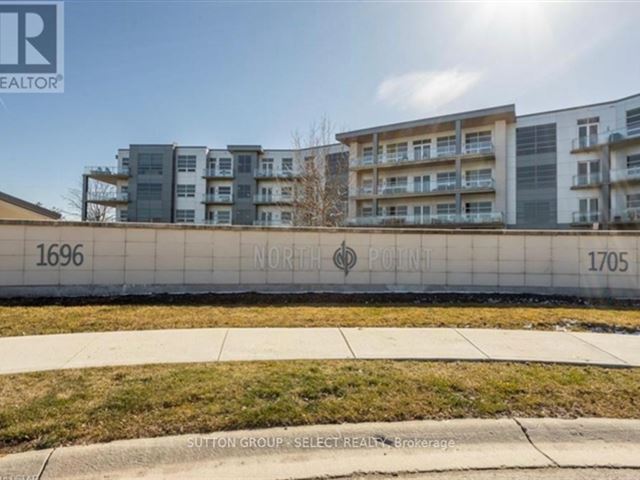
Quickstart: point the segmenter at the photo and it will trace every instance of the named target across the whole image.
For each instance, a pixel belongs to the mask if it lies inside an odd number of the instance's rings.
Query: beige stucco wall
[[[585,232],[457,231],[334,229],[274,229],[164,225],[93,225],[67,222],[22,222],[0,221],[0,296],[93,291],[123,292],[217,290],[318,290],[481,291],[518,291],[534,293],[567,293],[589,295],[637,296],[638,286],[638,232]],[[67,252],[74,249],[83,257],[82,262],[50,265],[46,257],[50,248],[59,253],[62,244]],[[342,253],[342,242],[356,253],[357,259],[346,274],[334,262],[335,251]],[[599,268],[601,256],[616,257],[602,270],[590,271],[593,252]]]
[[[0,199],[0,219],[13,219],[36,220],[45,220],[50,218],[32,211],[7,202]]]

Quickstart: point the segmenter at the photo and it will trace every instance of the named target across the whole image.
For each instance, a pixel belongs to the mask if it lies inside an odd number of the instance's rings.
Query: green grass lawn
[[[483,305],[327,305],[323,304],[277,305],[165,305],[131,304],[121,305],[97,304],[84,306],[0,306],[0,336],[9,336],[79,332],[180,328],[225,327],[325,327],[330,326],[361,327],[457,327],[553,329],[560,326],[574,330],[583,330],[594,327],[640,330],[640,309],[617,307],[524,306],[508,305],[487,306]]]
[[[142,437],[264,427],[372,421],[398,421],[415,419],[486,418],[509,416],[544,416],[559,417],[592,416],[627,418],[640,418],[640,369],[614,369],[533,364],[360,361],[291,361],[104,368],[0,376],[0,454],[40,448]]]

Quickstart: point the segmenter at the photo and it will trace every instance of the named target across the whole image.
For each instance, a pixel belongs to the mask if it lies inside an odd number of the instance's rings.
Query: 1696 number
[[[83,244],[77,244],[73,247],[69,244],[64,243],[62,244],[54,243],[49,245],[48,247],[43,243],[36,246],[39,251],[40,260],[37,264],[37,266],[67,266],[71,264],[78,266],[82,265],[84,261],[84,256],[82,252]]]

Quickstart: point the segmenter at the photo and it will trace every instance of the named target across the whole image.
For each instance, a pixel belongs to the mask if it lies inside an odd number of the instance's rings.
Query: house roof
[[[0,200],[31,211],[50,218],[53,219],[58,219],[62,216],[58,213],[35,204],[13,196],[6,193],[0,191]]]

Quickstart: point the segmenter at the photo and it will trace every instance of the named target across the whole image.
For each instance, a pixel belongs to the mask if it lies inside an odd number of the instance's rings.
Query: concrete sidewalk
[[[106,366],[251,360],[326,359],[415,359],[420,360],[529,361],[623,367],[640,366],[640,336],[633,335],[512,330],[435,328],[220,328],[216,329],[185,329],[66,334],[0,338],[0,374]]]
[[[234,479],[248,478],[266,480],[344,477],[359,473],[381,473],[386,474],[473,469],[536,468],[640,468],[640,420],[587,419],[569,420],[547,419],[511,419],[481,420],[462,420],[330,425],[200,434],[122,441],[86,446],[68,447],[16,454],[0,458],[0,478],[83,479],[165,478]]]

